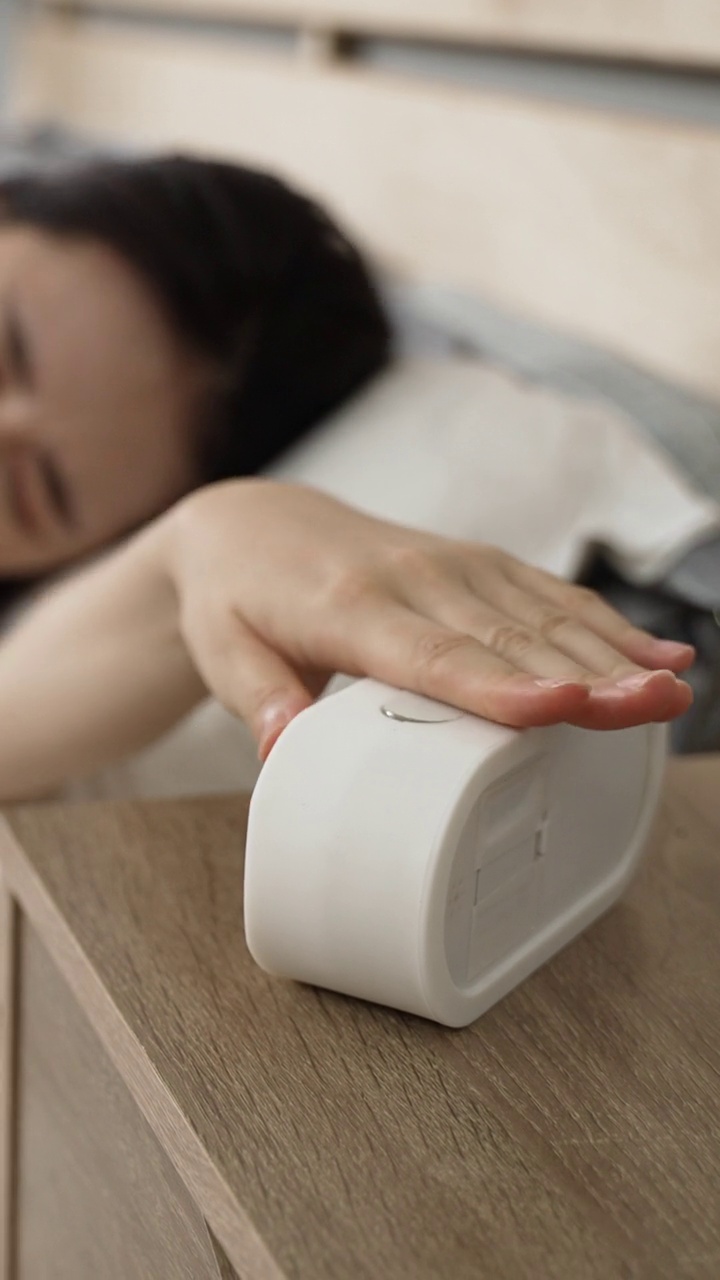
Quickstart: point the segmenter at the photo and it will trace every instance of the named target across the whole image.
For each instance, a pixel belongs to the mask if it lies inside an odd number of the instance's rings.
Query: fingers
[[[415,689],[495,721],[517,727],[566,721],[587,728],[617,729],[657,720],[669,720],[685,711],[692,700],[692,692],[669,671],[647,672],[613,655],[614,678],[599,677],[528,631],[491,610],[463,601],[468,629],[448,626],[446,621],[421,615],[407,606],[381,603],[377,620],[367,608],[358,616],[353,632],[356,649],[353,670],[368,671],[388,682]],[[472,608],[479,635],[471,634],[468,616]],[[445,596],[444,609],[453,597],[451,590]],[[456,612],[462,607],[454,596]]]
[[[485,586],[485,592],[493,601],[494,608],[468,597],[455,603],[456,622],[461,623],[489,647],[510,657],[522,668],[537,674],[553,674],[595,681],[599,677],[616,680],[642,672],[645,668],[631,660],[573,612],[568,599],[563,605],[546,600],[526,588],[517,587],[512,581],[500,577]]]
[[[427,553],[416,556],[400,586],[406,604],[456,630],[467,632],[523,670],[537,674],[586,679],[602,676],[618,679],[649,669],[683,670],[694,659],[693,647],[662,641],[635,627],[593,592],[562,581],[493,549],[468,547],[464,565]]]
[[[344,669],[351,674],[368,674],[401,688],[408,688],[498,722],[513,726],[544,725],[568,719],[577,714],[588,698],[589,690],[584,684],[573,681],[540,678],[536,679],[485,647],[473,637],[422,617],[406,606],[388,601],[369,605],[357,613],[349,640]]]
[[[504,607],[498,608],[483,602],[467,590],[450,587],[438,592],[432,604],[426,603],[424,614],[450,628],[472,636],[488,649],[517,669],[532,675],[589,683],[601,672],[602,665],[591,651],[595,637],[589,636],[590,645],[567,643],[564,648],[561,643],[554,642],[554,633],[567,623],[572,641],[573,621],[556,608],[538,603],[534,609],[529,595],[507,583],[501,583],[494,596]],[[598,642],[604,653],[607,674],[621,667],[620,675],[642,670],[630,663],[602,641]],[[541,629],[541,610],[554,625],[548,628],[549,638],[545,639]],[[583,632],[582,624],[575,624],[575,631]],[[595,657],[595,665],[587,660]]]
[[[692,691],[669,670],[649,671],[630,660],[572,614],[558,604],[550,603],[526,587],[518,588],[493,562],[484,558],[475,582],[426,573],[411,583],[405,582],[404,598],[423,613],[426,622],[439,623],[450,631],[474,638],[490,654],[505,661],[506,668],[536,676],[588,684],[588,696],[577,710],[561,717],[581,727],[616,729],[650,721],[671,719],[685,711],[692,701]],[[503,696],[504,713],[481,712],[510,724],[518,723]],[[522,723],[537,722],[523,717]],[[620,627],[629,625],[620,618]]]
[[[258,745],[258,755],[264,761],[280,735],[293,718],[313,702],[313,693],[287,662],[232,613],[209,625],[204,622],[186,625],[185,634],[196,664],[207,686],[224,706],[247,723]]]
[[[547,573],[508,556],[503,559],[503,572],[507,582],[547,606],[558,608],[584,624],[586,636],[591,633],[638,666],[651,669],[666,668],[678,673],[687,669],[694,661],[695,651],[692,645],[660,639],[633,625],[593,591],[563,581]],[[596,647],[590,648],[586,646],[583,652],[602,661],[601,651]]]
[[[579,716],[570,722],[584,728],[608,730],[624,728],[646,723],[670,721],[687,711],[693,700],[692,689],[685,683],[678,680],[671,670],[658,670],[629,677],[620,681],[600,681],[593,685],[588,703]]]

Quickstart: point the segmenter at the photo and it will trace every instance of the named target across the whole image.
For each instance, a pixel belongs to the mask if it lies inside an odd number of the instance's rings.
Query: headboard
[[[399,274],[469,288],[517,313],[593,340],[698,390],[720,395],[720,16],[717,0],[89,0],[80,4],[38,0],[23,27],[13,110],[19,120],[52,119],[106,141],[201,150],[275,168],[323,198],[375,255]],[[425,57],[424,70],[402,53],[410,46]]]

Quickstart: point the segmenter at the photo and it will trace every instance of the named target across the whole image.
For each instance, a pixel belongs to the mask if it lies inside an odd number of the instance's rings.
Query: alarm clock
[[[667,748],[666,726],[654,724],[616,731],[589,731],[564,724],[518,731],[372,680],[360,680],[306,709],[285,729],[262,769],[251,801],[247,838],[244,905],[247,945],[256,962],[270,973],[394,1007],[455,1027],[469,1024],[581,932],[620,896],[635,871],[658,799]]]

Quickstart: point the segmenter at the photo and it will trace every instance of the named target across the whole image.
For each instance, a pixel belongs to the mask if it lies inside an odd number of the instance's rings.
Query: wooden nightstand
[[[673,761],[649,859],[625,902],[470,1029],[452,1033],[423,1021],[266,977],[249,959],[242,934],[242,855],[245,799],[30,808],[11,812],[0,834],[4,884],[4,981],[7,1012],[4,1051],[4,1280],[286,1280],[716,1280],[720,1272],[720,756]]]

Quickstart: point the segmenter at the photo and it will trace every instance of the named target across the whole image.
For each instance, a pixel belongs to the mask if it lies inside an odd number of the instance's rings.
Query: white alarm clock
[[[565,725],[516,731],[371,680],[362,680],[311,706],[284,731],[261,772],[250,806],[245,873],[245,927],[250,954],[269,972],[402,1009],[454,1027],[470,1023],[573,938],[620,896],[636,867],[657,801],[666,753],[666,728],[656,724],[618,731],[592,732]]]

